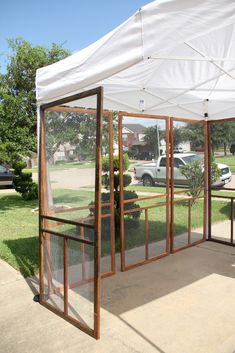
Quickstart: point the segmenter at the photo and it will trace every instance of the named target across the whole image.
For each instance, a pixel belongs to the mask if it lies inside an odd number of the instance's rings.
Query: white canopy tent
[[[37,70],[36,86],[38,105],[48,103],[99,86],[104,86],[104,109],[179,117],[185,117],[193,119],[218,119],[235,117],[235,39],[234,35],[235,13],[235,2],[230,0],[156,0],[141,8],[125,22],[102,38],[88,47],[55,64]],[[92,108],[91,101],[88,106]]]

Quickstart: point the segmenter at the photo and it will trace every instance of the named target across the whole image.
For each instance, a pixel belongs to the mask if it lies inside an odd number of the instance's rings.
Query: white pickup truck
[[[166,184],[166,156],[162,156],[157,159],[159,160],[149,163],[139,164],[135,165],[134,169],[135,179],[142,181],[144,186],[151,186],[155,184]],[[174,155],[174,184],[182,186],[187,184],[187,180],[180,171],[180,167],[194,162],[195,161],[202,160],[202,156],[198,154],[188,153],[177,153],[177,155]],[[224,164],[218,163],[218,167],[221,171],[220,180],[216,181],[212,186],[223,186],[231,181],[232,174],[228,166]]]

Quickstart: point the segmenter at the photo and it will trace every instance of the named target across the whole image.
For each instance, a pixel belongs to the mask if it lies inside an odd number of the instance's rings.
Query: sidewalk
[[[96,341],[83,333],[65,321],[33,301],[33,291],[37,290],[37,282],[35,278],[26,280],[16,271],[0,259],[0,352],[7,353],[78,353],[228,353],[235,353],[235,248],[207,242],[199,246],[191,248],[149,264],[124,273],[118,272],[115,276],[102,280],[101,339]]]

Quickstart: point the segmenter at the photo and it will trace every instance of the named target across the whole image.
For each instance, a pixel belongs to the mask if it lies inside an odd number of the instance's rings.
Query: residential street
[[[81,169],[72,168],[70,169],[55,171],[51,171],[50,173],[51,179],[53,186],[53,188],[58,189],[63,188],[76,189],[87,186],[90,187],[94,186],[95,174],[95,169],[93,168]],[[226,185],[226,187],[233,188],[235,188],[235,174],[233,174],[232,179],[230,183]],[[131,176],[132,174],[133,179],[132,179],[134,184],[139,183],[140,183],[141,186],[143,184],[134,180],[134,176],[133,172],[130,172]],[[36,182],[37,178],[37,173],[33,173],[33,178]]]
[[[71,168],[71,169],[52,171],[50,173],[50,179],[52,186],[53,189],[80,189],[78,188],[83,187],[87,186],[90,187],[94,187],[95,183],[95,168],[87,168],[81,169]],[[33,178],[36,182],[37,178],[37,173],[33,173]]]

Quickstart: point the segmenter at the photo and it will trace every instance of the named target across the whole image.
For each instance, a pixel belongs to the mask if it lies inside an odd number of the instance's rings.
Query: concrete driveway
[[[18,273],[4,262],[0,260],[0,330],[1,334],[0,347],[0,352],[5,353],[78,353],[228,353],[234,353],[235,349],[235,249],[227,246],[207,242],[199,246],[188,249],[149,264],[124,273],[118,272],[115,276],[102,280],[101,339],[96,341],[33,301],[33,292],[37,292],[37,278],[31,278],[26,280]]]

